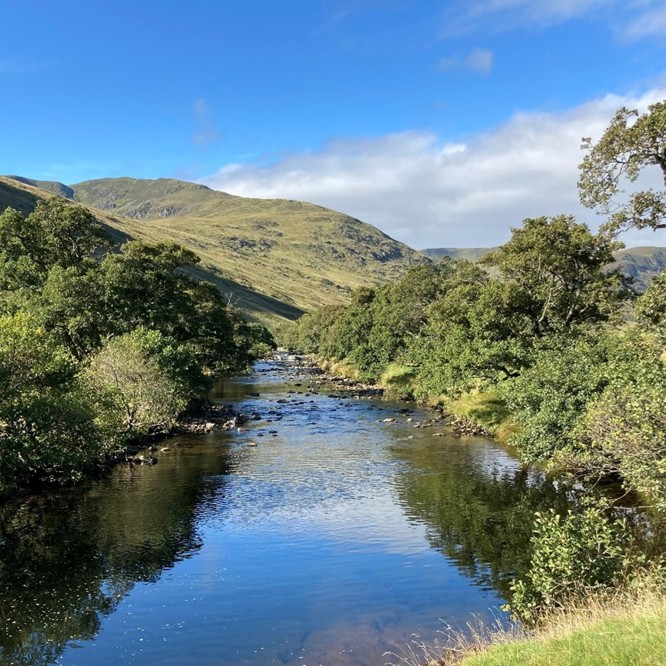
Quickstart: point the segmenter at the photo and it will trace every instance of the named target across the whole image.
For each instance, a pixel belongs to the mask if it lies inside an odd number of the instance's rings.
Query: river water
[[[217,400],[246,413],[257,412],[262,418],[247,424],[246,430],[183,436],[168,440],[156,466],[118,466],[110,476],[91,485],[0,505],[0,664],[114,665],[118,664],[363,666],[396,663],[410,643],[442,641],[445,626],[463,627],[474,615],[487,620],[500,619],[511,576],[524,570],[533,511],[566,503],[565,493],[540,474],[527,471],[502,448],[483,438],[456,438],[439,422],[417,427],[435,416],[402,404],[355,398],[318,385],[316,375],[284,359],[258,364],[253,374],[226,383]]]

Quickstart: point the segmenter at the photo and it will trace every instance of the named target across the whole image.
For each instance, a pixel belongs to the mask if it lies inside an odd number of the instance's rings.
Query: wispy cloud
[[[204,98],[199,98],[194,103],[194,109],[195,131],[191,138],[193,143],[200,147],[206,147],[216,142],[219,138],[219,133],[214,122],[211,111]]]
[[[340,210],[376,225],[387,233],[416,247],[451,246],[485,246],[505,242],[511,228],[527,217],[571,212],[596,225],[600,220],[579,206],[576,185],[581,158],[580,141],[582,136],[600,136],[616,109],[622,105],[644,109],[650,103],[666,98],[666,88],[653,90],[639,97],[609,95],[563,113],[521,113],[492,131],[454,143],[427,132],[406,132],[375,138],[331,142],[318,152],[290,155],[269,166],[235,164],[227,166],[203,181],[209,186],[243,196],[306,200]]]
[[[548,27],[572,20],[585,18],[608,25],[622,39],[632,41],[666,34],[666,8],[661,0],[480,0],[473,1],[459,0],[451,5],[445,13],[441,35],[445,38],[473,33],[481,30],[499,32],[525,28]]]
[[[628,41],[636,41],[647,37],[666,36],[666,4],[662,6],[644,11],[622,29],[621,33]]]
[[[466,69],[479,74],[487,75],[491,73],[494,62],[494,55],[492,51],[488,49],[476,48],[464,56],[451,56],[440,59],[437,67],[442,71],[448,71],[458,69]]]

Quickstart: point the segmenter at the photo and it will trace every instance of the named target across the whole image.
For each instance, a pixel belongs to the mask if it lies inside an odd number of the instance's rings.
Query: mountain
[[[628,248],[615,253],[616,261],[615,265],[626,275],[633,278],[633,285],[636,290],[642,293],[647,287],[653,277],[659,274],[666,269],[666,247],[643,246],[643,247]]]
[[[9,205],[29,213],[37,200],[56,194],[89,207],[119,242],[131,237],[151,242],[173,240],[195,251],[202,259],[196,273],[216,283],[229,298],[253,318],[267,323],[281,318],[295,319],[304,311],[326,304],[345,303],[355,287],[377,285],[401,277],[410,266],[428,261],[422,254],[394,240],[371,225],[330,209],[299,201],[251,199],[212,190],[206,186],[172,179],[145,180],[128,178],[111,178],[87,181],[71,185],[18,177],[0,177],[0,211]]]

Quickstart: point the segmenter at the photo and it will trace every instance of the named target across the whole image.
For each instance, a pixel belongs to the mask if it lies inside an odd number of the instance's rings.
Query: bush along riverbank
[[[666,272],[655,278],[643,295],[636,295],[627,279],[612,268],[614,251],[623,246],[616,239],[618,231],[632,226],[661,228],[664,216],[642,218],[640,210],[628,207],[613,215],[597,234],[568,215],[528,219],[513,231],[509,241],[476,263],[445,258],[440,264],[415,267],[397,283],[356,290],[347,306],[330,306],[304,315],[292,329],[283,332],[281,344],[325,359],[364,382],[382,384],[387,392],[440,406],[461,421],[470,432],[485,432],[512,446],[525,462],[538,465],[584,487],[607,481],[619,482],[634,501],[651,511],[655,524],[663,523],[666,505]],[[582,506],[575,514],[536,516],[529,573],[515,584],[508,608],[529,627],[547,624],[554,610],[580,603],[591,594],[629,588],[648,570],[660,581],[660,553],[652,553],[647,561],[628,519],[637,515],[614,502]],[[653,121],[663,124],[666,104],[656,105],[630,129],[621,111],[598,146],[592,147],[581,168],[581,195],[590,207],[603,206],[616,190],[613,149],[627,150],[627,159],[643,159],[632,152],[643,139],[651,146],[655,133],[631,137]]]
[[[105,470],[113,462],[134,455],[138,443],[157,434],[171,432],[183,416],[204,406],[214,378],[247,369],[254,359],[271,348],[272,340],[266,329],[246,323],[237,312],[227,307],[221,294],[212,285],[192,279],[186,271],[200,260],[195,254],[175,244],[148,244],[132,240],[114,250],[111,239],[88,211],[61,199],[39,202],[28,217],[10,208],[0,215],[0,487],[0,498],[49,485],[69,484]]]

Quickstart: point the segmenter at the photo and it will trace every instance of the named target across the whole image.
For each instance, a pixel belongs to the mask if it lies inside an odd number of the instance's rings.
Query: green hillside
[[[133,237],[152,242],[172,240],[192,249],[203,259],[199,270],[202,276],[212,280],[240,307],[252,317],[262,321],[297,318],[302,312],[325,304],[346,302],[352,289],[364,285],[376,285],[400,277],[412,265],[428,261],[421,254],[387,236],[371,225],[323,207],[297,201],[249,199],[215,191],[201,185],[171,179],[145,180],[122,178],[93,180],[71,185],[11,177],[0,177],[0,210],[9,205],[28,212],[36,199],[57,193],[92,208],[100,221],[109,227],[118,239]]]
[[[625,275],[633,278],[634,282],[634,286],[638,291],[644,292],[652,278],[666,269],[666,248],[660,247],[647,246],[643,247],[628,248],[615,253],[617,261],[616,264]]]

